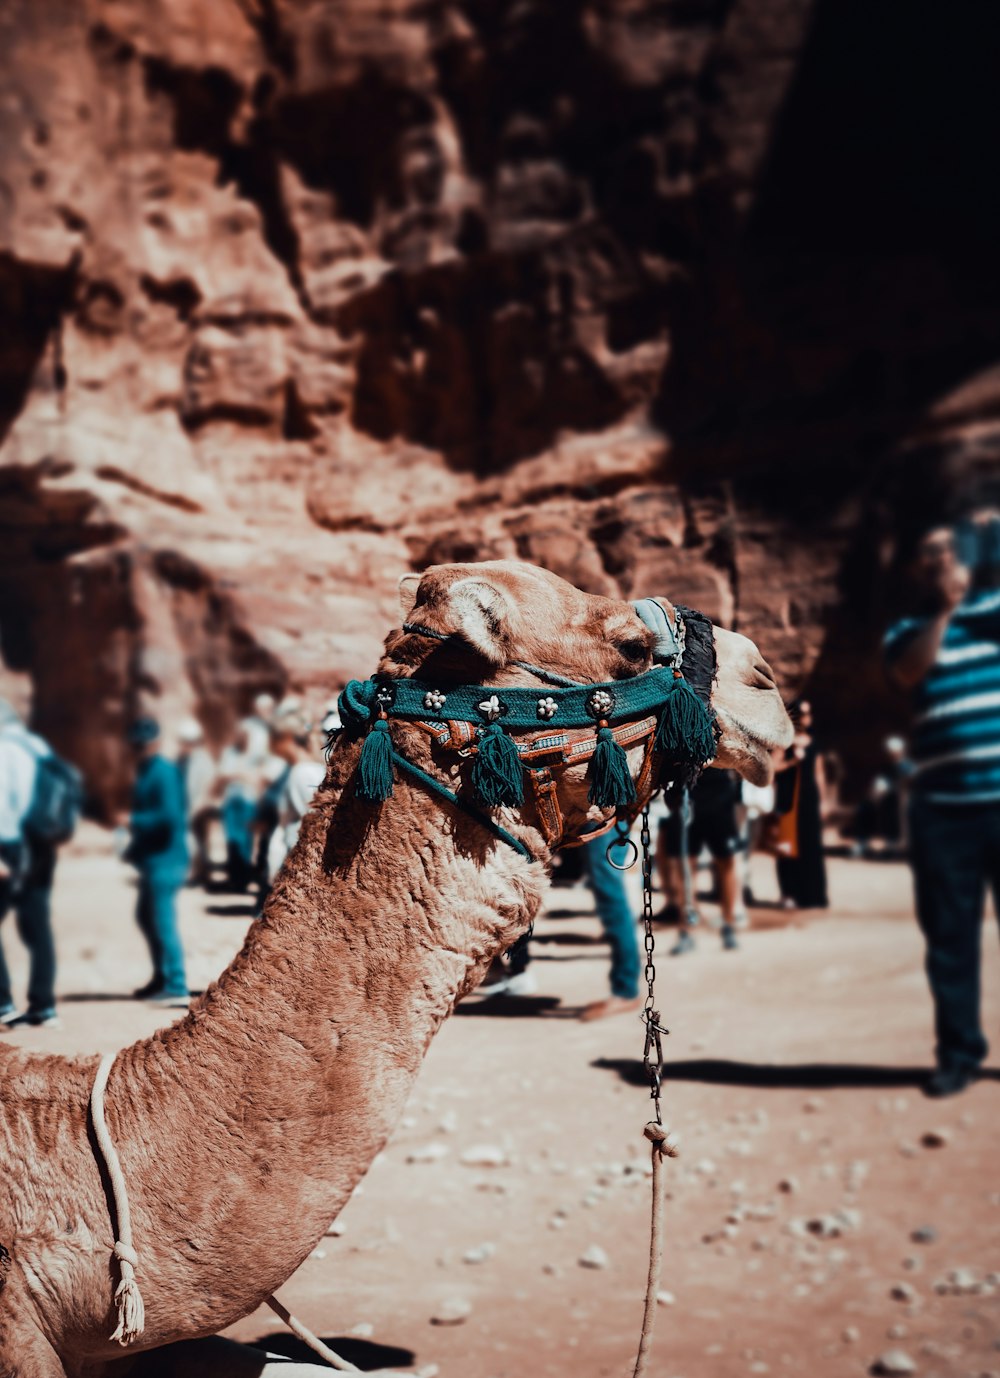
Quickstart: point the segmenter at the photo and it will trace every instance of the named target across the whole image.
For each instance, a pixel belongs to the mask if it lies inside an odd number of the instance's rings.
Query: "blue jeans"
[[[934,1001],[938,1061],[941,1066],[975,1068],[985,1059],[989,1048],[980,1023],[981,934],[987,884],[992,887],[995,903],[1000,906],[1000,803],[937,805],[913,795],[910,814],[910,852],[915,884],[918,920],[927,943],[926,968]]]
[[[18,933],[30,954],[28,993],[28,1012],[35,1014],[49,1011],[55,1008],[56,953],[51,925],[50,904],[55,858],[54,848],[37,846],[22,883],[12,891],[9,881],[0,881],[0,920],[10,907],[14,908]],[[8,968],[0,945],[0,1009],[14,1004]]]
[[[227,848],[227,860],[230,871],[230,879],[238,883],[248,883],[253,871],[254,855],[254,840],[253,829],[257,808],[256,801],[246,793],[234,790],[225,797],[220,807],[220,815]]]
[[[184,880],[184,873],[161,874],[145,871],[140,873],[136,919],[149,947],[154,970],[154,979],[162,985],[162,992],[168,996],[183,996],[189,994],[176,911],[176,898]]]
[[[622,873],[614,868],[607,859],[608,836],[603,836],[585,845],[582,850],[586,875],[594,895],[596,910],[611,948],[610,986],[613,996],[630,999],[638,995],[641,962],[636,923],[629,901]]]

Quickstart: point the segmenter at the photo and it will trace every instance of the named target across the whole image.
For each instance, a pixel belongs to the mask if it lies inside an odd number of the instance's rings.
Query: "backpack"
[[[84,800],[83,777],[76,768],[50,751],[47,755],[35,754],[36,773],[31,802],[23,822],[24,831],[28,839],[52,845],[64,843],[72,836],[80,816]]]

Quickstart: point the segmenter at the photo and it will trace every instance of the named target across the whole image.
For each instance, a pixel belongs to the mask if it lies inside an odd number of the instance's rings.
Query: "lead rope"
[[[105,1109],[105,1095],[108,1079],[117,1054],[108,1054],[101,1059],[91,1093],[90,1104],[95,1137],[110,1180],[115,1211],[118,1236],[114,1242],[113,1253],[119,1264],[120,1280],[114,1297],[119,1323],[110,1338],[125,1348],[143,1332],[145,1321],[144,1303],[135,1277],[139,1260],[132,1241],[130,1206],[127,1189],[119,1158],[107,1125]],[[335,1369],[348,1372],[361,1372],[356,1366],[341,1358],[317,1337],[273,1295],[265,1298],[265,1303],[310,1349]]]
[[[665,1157],[677,1157],[679,1151],[675,1138],[662,1123],[661,1104],[661,1082],[663,1058],[662,1036],[670,1032],[661,1025],[655,999],[655,980],[652,881],[652,854],[648,803],[641,816],[642,880],[646,994],[642,1017],[646,1027],[643,1063],[649,1082],[655,1117],[644,1126],[643,1136],[650,1141],[652,1162],[652,1204],[649,1264],[642,1327],[633,1378],[644,1378],[652,1348],[663,1255],[665,1230],[663,1163]]]

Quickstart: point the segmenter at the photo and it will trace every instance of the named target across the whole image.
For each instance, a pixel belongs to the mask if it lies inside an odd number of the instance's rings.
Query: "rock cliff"
[[[826,737],[859,770],[889,717],[874,648],[893,599],[890,572],[897,543],[957,492],[994,484],[1000,413],[1000,194],[985,155],[1000,133],[986,22],[969,7],[941,32],[900,2],[872,8],[854,0],[326,0],[5,0],[0,7],[0,634],[7,687],[60,749],[85,765],[97,803],[108,809],[125,781],[120,730],[137,706],[196,711],[217,740],[260,689],[323,695],[373,663],[402,571],[440,560],[520,555],[598,591],[668,592],[759,638],[790,691],[809,691]]]

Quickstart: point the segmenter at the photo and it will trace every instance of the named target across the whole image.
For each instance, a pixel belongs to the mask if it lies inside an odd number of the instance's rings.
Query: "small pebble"
[[[433,1142],[412,1149],[407,1153],[405,1161],[409,1164],[416,1164],[431,1163],[439,1160],[448,1155],[450,1151],[448,1146],[439,1142]]]
[[[859,1341],[861,1337],[861,1332],[856,1326],[848,1325],[842,1332],[841,1337],[844,1343],[855,1343]]]
[[[948,1272],[946,1280],[954,1294],[973,1294],[978,1286],[978,1280],[973,1269],[965,1268],[958,1268]]]
[[[893,1285],[890,1290],[890,1296],[893,1300],[906,1303],[914,1302],[917,1298],[917,1294],[913,1286],[905,1282],[900,1282]]]
[[[472,1313],[472,1305],[466,1298],[454,1297],[445,1300],[437,1309],[431,1317],[431,1325],[458,1325],[464,1323]]]
[[[492,1242],[485,1242],[467,1250],[463,1255],[463,1261],[467,1264],[478,1264],[486,1261],[496,1254],[496,1245]]]
[[[656,1296],[657,1304],[663,1306],[671,1306],[675,1304],[675,1298],[674,1294],[668,1291],[659,1291]]]
[[[897,1323],[889,1326],[886,1333],[888,1339],[895,1340],[901,1340],[906,1338],[908,1333],[907,1326]]]
[[[609,1259],[605,1250],[596,1244],[591,1244],[579,1258],[578,1262],[581,1267],[592,1269],[603,1269],[609,1267]]]
[[[946,1129],[941,1128],[927,1131],[920,1138],[920,1145],[925,1148],[932,1149],[943,1148],[951,1142],[951,1133]]]
[[[346,1233],[346,1226],[337,1219],[330,1224],[325,1233],[327,1237],[340,1237]]]
[[[928,1225],[923,1225],[913,1230],[910,1235],[911,1242],[919,1244],[930,1244],[935,1242],[938,1238],[938,1232],[935,1227]]]
[[[807,1113],[818,1113],[822,1111],[824,1107],[824,1100],[820,1097],[809,1097],[803,1104],[803,1111]]]
[[[799,1189],[799,1183],[797,1178],[793,1177],[789,1177],[781,1180],[778,1184],[778,1190],[783,1193],[788,1194],[796,1193]]]
[[[493,1145],[477,1145],[464,1150],[460,1156],[460,1162],[464,1165],[482,1167],[497,1167],[506,1165],[508,1161],[506,1152],[500,1147]]]
[[[891,1378],[895,1375],[909,1375],[916,1372],[916,1364],[904,1350],[887,1350],[875,1360],[870,1370],[872,1374],[883,1375],[887,1378]]]
[[[373,1336],[375,1329],[373,1323],[363,1322],[359,1322],[350,1330],[350,1334],[359,1338],[369,1338]]]

